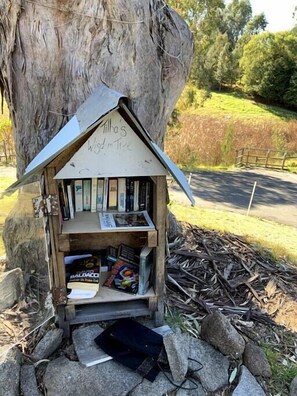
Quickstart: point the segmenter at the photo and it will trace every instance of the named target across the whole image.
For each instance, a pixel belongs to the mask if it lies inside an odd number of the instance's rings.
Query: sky
[[[295,25],[294,20],[292,16],[295,6],[297,6],[297,0],[250,0],[254,15],[259,13],[264,12],[266,18],[269,23],[265,31],[275,32],[292,29]]]

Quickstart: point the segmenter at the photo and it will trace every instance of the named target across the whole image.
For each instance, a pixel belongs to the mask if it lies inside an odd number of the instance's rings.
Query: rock
[[[228,385],[228,378],[229,360],[222,354],[204,341],[197,339],[191,337],[190,350],[189,358],[194,359],[200,363],[201,365],[194,361],[189,359],[189,369],[193,372],[192,377],[198,379],[206,390],[210,392],[214,392],[220,388]]]
[[[187,380],[182,386],[184,388],[188,388],[186,389],[178,389],[176,393],[176,396],[206,396],[206,394],[201,384],[196,381],[195,380],[195,384],[191,381]]]
[[[21,368],[21,381],[20,379],[21,388],[23,396],[41,396],[41,394],[38,389],[36,377],[35,373],[35,369],[33,365],[23,365]]]
[[[81,363],[87,366],[94,365],[103,355],[107,356],[97,345],[94,340],[94,339],[105,330],[100,326],[95,324],[84,327],[81,327],[73,331],[72,336],[75,351],[80,362]]]
[[[43,359],[48,358],[60,345],[62,341],[63,331],[62,329],[57,329],[57,328],[47,332],[45,336],[41,339],[35,348],[31,356],[33,360],[37,361]]]
[[[290,396],[297,396],[297,375],[292,381],[290,385]]]
[[[245,341],[232,325],[228,319],[222,314],[218,311],[215,311],[203,319],[201,327],[201,337],[206,341],[212,345],[220,350],[223,354],[231,356],[233,358],[237,358],[241,357],[244,351],[245,345]]]
[[[188,360],[190,344],[190,336],[179,333],[172,333],[174,332],[166,334],[163,338],[163,341],[167,356],[170,368],[174,381],[180,381],[184,380],[188,369]]]
[[[181,222],[178,222],[174,214],[170,211],[168,213],[168,222],[167,233],[169,242],[174,241],[174,240],[182,235],[182,227],[180,223]]]
[[[153,383],[145,379],[130,392],[129,391],[129,396],[148,396],[152,395],[157,396],[162,396],[168,393],[173,391],[176,387],[173,383],[173,379],[171,375],[168,373],[165,374],[170,378],[170,382],[163,373],[159,373],[154,382]]]
[[[20,372],[21,356],[21,352],[16,348],[14,348],[0,356],[0,396],[19,396],[19,384]]]
[[[269,377],[271,376],[271,369],[269,363],[265,354],[261,348],[254,344],[249,341],[246,345],[243,356],[244,365],[248,368],[251,373],[256,376]]]
[[[265,392],[264,391],[255,378],[245,366],[242,366],[241,370],[241,374],[239,382],[237,386],[232,394],[232,396],[265,396]]]
[[[60,357],[50,362],[47,367],[44,377],[44,383],[47,390],[47,396],[55,396],[59,395],[68,396],[93,396],[95,395],[124,396],[138,384],[142,381],[142,378],[136,373],[122,365],[117,363],[112,360],[92,367],[83,367],[80,363],[71,361],[64,357]]]
[[[24,283],[22,269],[18,268],[13,269],[13,270],[0,274],[0,310],[10,308],[17,302],[20,300],[24,292]]]

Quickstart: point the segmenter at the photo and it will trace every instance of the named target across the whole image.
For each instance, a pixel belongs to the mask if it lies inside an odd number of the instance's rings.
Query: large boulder
[[[64,357],[59,357],[48,364],[44,377],[44,382],[47,392],[47,396],[55,396],[59,395],[68,396],[90,396],[99,395],[120,396],[125,395],[137,385],[141,382],[142,378],[131,370],[111,360],[107,362],[91,367],[84,367],[78,362],[71,361]]]
[[[0,310],[10,308],[17,302],[21,299],[24,292],[24,284],[23,273],[20,268],[16,268],[10,271],[1,273],[0,276]]]
[[[1,354],[0,350],[0,396],[19,396],[19,386],[20,372],[21,356],[21,352],[16,348],[12,348],[8,352]]]
[[[189,368],[194,378],[199,380],[205,389],[210,392],[214,392],[228,384],[228,377],[229,361],[223,354],[216,350],[209,344],[202,340],[191,338],[189,360]]]
[[[264,391],[255,378],[245,366],[242,366],[241,371],[239,382],[234,391],[231,396],[265,396],[265,392]]]
[[[62,341],[63,334],[63,330],[61,329],[57,329],[57,328],[47,332],[45,335],[39,342],[36,346],[31,356],[33,360],[37,361],[43,359],[48,358],[51,354],[55,352],[56,350],[60,345]]]
[[[223,354],[228,355],[233,358],[240,358],[244,352],[245,346],[245,342],[241,335],[237,331],[226,317],[218,311],[215,311],[203,319],[201,326],[201,337],[216,348],[220,350]]]
[[[271,374],[271,369],[267,358],[265,354],[262,349],[258,346],[250,342],[249,341],[246,345],[243,356],[243,360],[245,365],[253,375],[258,376],[266,377],[270,377],[272,373]]]
[[[41,393],[39,392],[35,373],[35,369],[33,365],[23,365],[21,368],[21,379],[20,381],[21,389],[23,396],[41,396]]]

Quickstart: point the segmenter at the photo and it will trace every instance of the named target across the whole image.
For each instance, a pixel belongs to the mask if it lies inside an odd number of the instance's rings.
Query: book
[[[118,178],[118,211],[121,212],[125,212],[126,210],[126,178]]]
[[[103,208],[103,202],[104,184],[104,179],[98,179],[97,184],[97,203],[96,207],[97,211],[101,211]]]
[[[96,212],[97,206],[97,178],[92,178],[91,181],[91,212]]]
[[[83,179],[83,210],[86,211],[90,211],[91,209],[91,180],[89,179]]]
[[[69,211],[70,219],[74,219],[74,204],[73,199],[72,184],[67,184],[67,193],[68,197]]]
[[[108,206],[107,204],[108,209],[115,210],[117,209],[118,187],[118,180],[115,178],[111,178],[109,179],[108,188]]]
[[[103,285],[107,287],[111,287],[117,290],[126,292],[136,294],[138,290],[138,286],[139,276],[138,274],[139,268],[137,265],[129,264],[122,260],[117,260],[113,266],[111,271],[111,275],[107,278]]]
[[[151,247],[147,246],[143,247],[140,253],[139,262],[139,281],[138,294],[142,295],[146,294],[150,287],[150,283],[151,273],[153,262],[153,248]]]
[[[143,179],[141,179],[139,185],[139,210],[141,211],[146,209],[146,181]]]
[[[74,183],[74,188],[75,206],[75,210],[76,212],[80,212],[83,211],[83,195],[82,180],[75,180]]]
[[[60,181],[58,185],[58,191],[59,201],[62,218],[64,220],[69,220],[69,212],[68,199],[66,194],[65,187],[63,181]]]
[[[136,255],[136,253],[135,249],[127,245],[123,244],[121,244],[118,249],[118,258],[128,263],[132,263],[133,264],[138,263],[139,259]]]
[[[141,212],[133,212],[129,213],[125,212],[125,213],[120,212],[116,213],[108,212],[99,212],[99,218],[101,230],[111,231],[114,230],[128,230],[133,229],[141,231],[151,229],[155,229],[154,225],[146,210]]]
[[[134,180],[134,191],[133,206],[133,211],[135,212],[139,211],[139,180]]]
[[[68,276],[67,288],[73,290],[67,298],[74,298],[75,294],[80,296],[76,296],[76,298],[87,298],[86,296],[89,294],[97,293],[99,289],[100,269],[100,258],[95,256],[90,256],[73,260],[71,264],[67,266]]]
[[[103,196],[103,203],[102,210],[105,212],[107,210],[108,200],[108,179],[106,176],[104,179]]]

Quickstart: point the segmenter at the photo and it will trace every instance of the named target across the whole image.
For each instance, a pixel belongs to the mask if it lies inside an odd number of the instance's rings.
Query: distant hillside
[[[165,150],[172,160],[184,167],[191,169],[200,166],[213,166],[233,164],[236,150],[242,147],[250,147],[267,148],[288,151],[297,151],[297,113],[275,106],[271,106],[253,101],[237,93],[212,93],[211,98],[204,101],[202,97],[203,93],[191,87],[186,87],[178,103],[175,113],[178,121],[169,126],[165,142]]]

